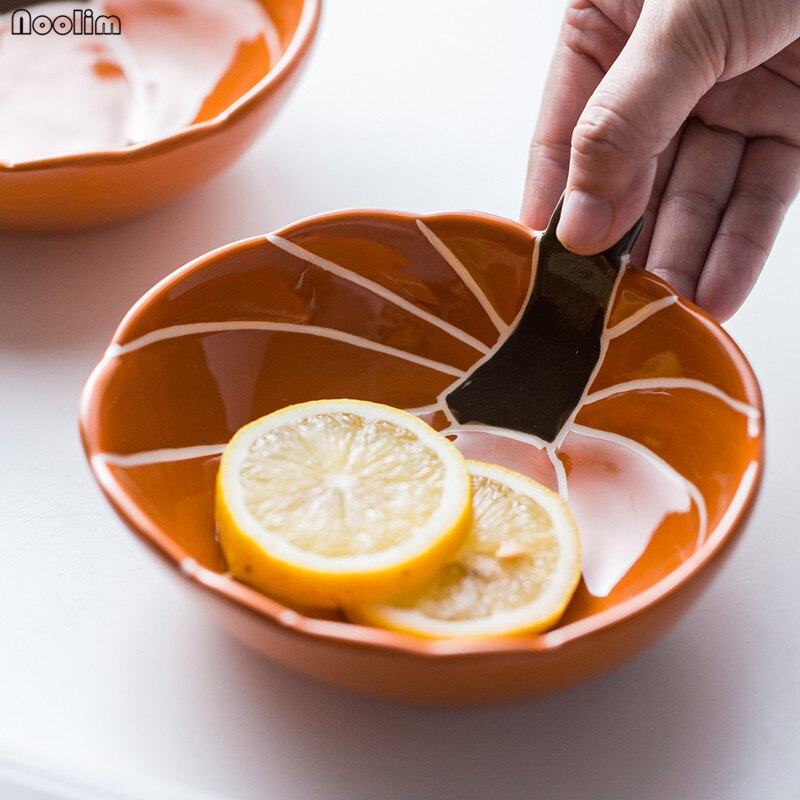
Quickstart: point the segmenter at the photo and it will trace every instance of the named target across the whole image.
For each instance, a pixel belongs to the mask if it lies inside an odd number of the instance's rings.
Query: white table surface
[[[368,700],[311,682],[270,664],[224,636],[126,531],[99,495],[80,452],[76,421],[78,392],[125,310],[156,280],[199,254],[233,240],[271,230],[304,216],[348,206],[379,207],[427,212],[467,208],[515,217],[521,196],[527,149],[563,5],[539,0],[468,2],[461,0],[329,0],[316,48],[296,92],[264,138],[233,169],[194,194],[148,217],[98,232],[46,237],[4,235],[0,240],[0,417],[3,421],[0,473],[0,798],[191,798],[371,800],[378,798],[507,798],[629,800],[797,798],[800,745],[800,606],[798,506],[800,316],[797,306],[800,205],[791,211],[761,282],[729,327],[755,366],[765,392],[770,436],[766,482],[749,530],[717,582],[672,632],[637,660],[603,678],[548,698],[482,710],[421,709]]]

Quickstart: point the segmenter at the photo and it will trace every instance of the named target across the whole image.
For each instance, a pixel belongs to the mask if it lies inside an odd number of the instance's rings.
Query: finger
[[[796,42],[778,53],[764,63],[764,67],[800,86],[800,45]]]
[[[687,125],[670,179],[665,189],[659,209],[650,250],[646,264],[647,268],[665,279],[681,294],[689,299],[694,299],[698,282],[730,197],[745,149],[745,138],[735,133],[712,130],[698,120],[691,120]]]
[[[751,290],[766,261],[786,212],[800,186],[800,148],[772,139],[757,139],[748,143],[730,199],[698,284],[696,298],[698,303],[721,321],[728,319],[739,307]]]
[[[659,207],[664,190],[671,174],[680,145],[683,129],[681,129],[671,141],[668,147],[658,158],[653,187],[644,216],[644,224],[631,255],[632,262],[637,265],[646,266]]]
[[[762,65],[746,74],[718,84],[701,99],[696,108],[696,115],[702,119],[712,121],[715,126],[736,130],[750,138],[772,136],[800,146],[800,105],[797,101],[800,88],[795,82]]]
[[[591,3],[579,0],[570,4],[566,12],[545,90],[543,103],[531,147],[521,218],[524,223],[537,230],[544,229],[563,190],[567,179],[572,131],[588,100],[627,41],[627,35],[615,25]]]
[[[635,28],[640,16],[644,0],[592,0],[592,3],[598,7],[612,22],[629,36]]]
[[[579,120],[573,135],[567,196],[558,231],[559,237],[568,248],[580,253],[594,253],[610,247],[623,236],[645,209],[653,186],[658,156],[664,152],[700,98],[715,83],[716,67],[711,57],[689,51],[680,20],[662,20],[662,5],[645,3],[640,21],[622,52],[596,90]]]

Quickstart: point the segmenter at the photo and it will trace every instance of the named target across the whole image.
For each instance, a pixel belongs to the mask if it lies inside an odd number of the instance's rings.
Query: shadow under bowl
[[[535,273],[537,234],[515,223],[470,212],[418,217],[392,212],[348,211],[304,220],[272,235],[239,242],[205,255],[164,279],[131,309],[84,389],[80,415],[82,437],[91,468],[105,495],[129,528],[158,555],[224,629],[276,662],[329,683],[371,695],[434,704],[472,704],[508,700],[556,690],[611,669],[653,642],[686,610],[716,572],[743,528],[757,493],[763,465],[763,408],[758,384],[744,356],[720,326],[655,276],[631,266],[622,271],[602,339],[602,360],[559,447],[547,447],[515,432],[451,424],[441,399],[507,337],[524,304]],[[288,404],[333,396],[368,399],[412,410],[454,439],[465,454],[517,469],[568,495],[583,540],[583,580],[559,625],[545,634],[482,640],[428,640],[352,624],[336,615],[289,607],[229,577],[215,534],[213,514],[214,481],[221,450],[240,425]]]
[[[260,0],[269,13],[280,44],[280,54],[269,61],[260,58],[237,59],[205,104],[202,120],[156,139],[116,149],[69,154],[9,164],[0,160],[0,231],[55,232],[97,227],[145,213],[170,201],[210,180],[242,155],[281,107],[301,70],[318,27],[321,0]]]

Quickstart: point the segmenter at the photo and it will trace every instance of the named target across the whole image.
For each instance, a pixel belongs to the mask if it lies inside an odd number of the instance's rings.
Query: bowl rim
[[[190,124],[164,136],[117,148],[63,154],[11,163],[0,160],[0,174],[36,171],[65,167],[72,167],[112,162],[117,163],[135,160],[160,151],[174,148],[202,138],[232,125],[249,111],[270,91],[286,82],[307,53],[318,29],[323,0],[301,0],[302,6],[299,21],[286,48],[264,76],[250,89],[212,119]]]
[[[459,639],[431,639],[339,621],[308,616],[234,579],[227,573],[218,573],[199,564],[159,526],[149,520],[116,479],[106,463],[96,460],[87,433],[89,421],[98,413],[95,386],[109,363],[104,354],[88,378],[80,398],[79,423],[81,439],[89,467],[105,496],[127,527],[181,576],[199,588],[293,634],[334,644],[364,647],[426,659],[521,653],[552,653],[613,628],[663,603],[681,587],[689,584],[727,549],[741,532],[753,508],[763,478],[765,417],[762,392],[750,363],[727,331],[707,313],[683,297],[680,302],[723,337],[754,406],[761,412],[756,453],[723,516],[701,545],[675,569],[642,591],[591,616],[542,633],[518,637]],[[512,227],[533,237],[540,233],[511,220],[481,212],[457,211],[422,214],[385,210],[353,208],[309,216],[267,234],[246,238],[215,249],[185,264],[159,281],[138,300],[124,316],[111,339],[113,345],[132,322],[149,306],[153,299],[185,277],[264,242],[268,235],[282,235],[309,223],[337,221],[350,216],[427,221],[457,216],[475,219],[502,229]]]

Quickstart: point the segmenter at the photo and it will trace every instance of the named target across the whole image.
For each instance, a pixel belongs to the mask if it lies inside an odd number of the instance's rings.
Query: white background
[[[678,627],[643,656],[609,676],[546,699],[481,710],[422,709],[368,700],[315,684],[269,664],[219,633],[112,515],[90,477],[79,447],[75,414],[81,386],[127,308],[156,280],[196,256],[224,243],[270,230],[308,215],[351,205],[427,212],[472,208],[515,218],[522,195],[526,152],[560,18],[561,3],[527,0],[494,2],[329,0],[315,51],[299,86],[276,122],[238,165],[199,192],[148,217],[98,232],[49,237],[3,236],[0,243],[0,797],[6,800],[77,797],[373,800],[377,798],[578,798],[626,800],[797,798],[800,746],[800,605],[797,462],[800,445],[797,300],[800,205],[791,212],[761,283],[729,327],[752,361],[765,391],[770,439],[766,482],[750,528],[721,577]],[[95,794],[53,789],[60,779],[100,787]]]

